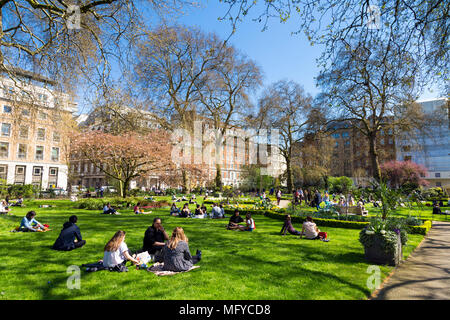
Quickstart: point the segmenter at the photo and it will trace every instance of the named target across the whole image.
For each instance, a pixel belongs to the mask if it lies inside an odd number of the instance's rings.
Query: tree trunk
[[[291,163],[290,159],[286,159],[286,165],[287,183],[288,193],[292,193],[293,189],[293,176],[292,172]]]
[[[189,179],[188,172],[186,170],[182,170],[182,177],[183,185],[183,189],[185,193],[189,193],[190,192],[189,183]]]
[[[222,185],[223,187],[222,181],[221,170],[220,165],[217,165],[216,168],[216,176],[215,180],[216,184],[216,188],[220,190],[218,191],[222,191]]]
[[[372,133],[368,135],[369,143],[369,154],[371,162],[372,172],[373,176],[377,181],[381,181],[381,172],[378,155],[376,145],[376,133]]]

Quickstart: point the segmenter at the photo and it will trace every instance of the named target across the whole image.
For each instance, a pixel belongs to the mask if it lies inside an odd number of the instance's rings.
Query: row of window
[[[48,114],[43,111],[38,111],[37,116],[38,119],[41,120],[47,120],[48,116]],[[3,108],[3,113],[6,114],[11,114],[12,112],[12,107],[7,105],[4,105]],[[28,109],[23,109],[22,107],[21,114],[22,116],[29,117],[30,115],[30,110]]]
[[[27,160],[27,154],[28,146],[25,144],[18,144],[17,154],[16,155],[17,159],[23,160]],[[0,142],[0,158],[5,159],[9,157],[9,142]],[[36,146],[35,151],[35,160],[44,160],[44,146]],[[55,161],[55,162],[59,161],[60,155],[60,148],[56,147],[51,147],[51,161]]]
[[[15,168],[14,180],[13,183],[23,185],[26,183],[26,166],[20,165],[16,165]],[[37,186],[41,186],[42,182],[42,178],[44,173],[44,168],[40,166],[33,166],[32,171],[31,183]],[[58,168],[50,167],[48,173],[48,187],[56,187],[58,179]],[[0,179],[7,180],[8,176],[8,165],[0,165]]]
[[[4,137],[10,137],[11,135],[11,124],[7,123],[2,123],[1,126],[1,136]],[[28,139],[29,135],[29,126],[23,125],[19,127],[19,138],[26,139]],[[37,128],[36,133],[36,139],[39,141],[45,141],[46,137],[46,129],[44,128]],[[61,138],[60,133],[54,130],[53,135],[53,142],[60,142]]]

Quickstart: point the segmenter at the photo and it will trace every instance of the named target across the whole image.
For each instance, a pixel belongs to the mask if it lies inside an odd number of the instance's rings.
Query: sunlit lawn
[[[0,216],[0,299],[364,299],[372,292],[366,287],[368,263],[364,260],[364,251],[358,240],[359,230],[331,228],[320,228],[328,233],[331,241],[326,243],[320,241],[302,240],[295,236],[279,236],[282,222],[261,216],[255,216],[256,230],[252,232],[225,231],[226,220],[183,219],[169,216],[168,209],[162,209],[149,215],[134,215],[130,209],[123,210],[120,216],[101,215],[99,211],[73,209],[70,201],[53,201],[35,202],[33,206],[13,209],[15,216]],[[183,227],[188,237],[192,254],[197,249],[203,250],[203,258],[198,269],[174,276],[158,277],[144,270],[137,270],[130,266],[128,273],[102,271],[91,273],[81,272],[81,290],[69,290],[66,284],[68,277],[67,270],[68,266],[95,262],[102,258],[104,245],[118,229],[127,231],[126,242],[131,249],[141,248],[144,232],[155,216],[161,217],[166,230],[170,231],[177,226]],[[50,249],[64,223],[71,214],[77,214],[83,238],[88,241],[85,247],[71,252],[57,252]],[[8,232],[19,225],[21,219],[29,209],[37,210],[37,221],[49,224],[54,230],[46,233],[14,233]],[[410,240],[405,249],[405,258],[424,237],[410,234]],[[55,203],[56,208],[37,208],[37,203]],[[381,269],[383,278],[394,268],[382,265]]]

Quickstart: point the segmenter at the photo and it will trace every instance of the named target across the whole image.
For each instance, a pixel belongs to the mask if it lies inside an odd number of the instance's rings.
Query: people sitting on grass
[[[246,221],[246,226],[239,226],[239,229],[242,231],[250,231],[250,232],[254,230],[255,228],[255,224],[254,220],[251,216],[251,213],[247,213],[246,216],[245,223]]]
[[[151,211],[145,212],[143,211],[145,210],[140,208],[141,204],[139,201],[134,208],[134,210],[133,208],[135,214],[149,214],[153,212]]]
[[[176,202],[180,202],[180,199],[177,198],[176,195],[172,195],[172,201]]]
[[[107,268],[116,267],[120,269],[125,268],[126,263],[129,259],[134,265],[139,265],[139,261],[134,258],[129,254],[129,250],[125,242],[125,238],[126,232],[119,229],[115,234],[108,242],[105,246],[104,249],[103,266]]]
[[[304,235],[306,239],[314,240],[319,239],[323,241],[328,241],[326,232],[321,232],[316,225],[313,220],[311,216],[307,216],[306,220],[303,224],[302,229],[302,231],[300,235],[300,240]]]
[[[22,196],[20,195],[18,200],[10,206],[16,206],[21,207],[23,204],[24,200]]]
[[[239,229],[240,227],[239,223],[241,223],[244,221],[240,215],[239,214],[239,210],[237,209],[235,209],[234,214],[231,216],[228,224],[227,227],[228,230],[232,230]]]
[[[171,209],[170,210],[170,215],[176,216],[180,213],[180,209],[177,207],[175,201],[172,205]]]
[[[163,259],[164,265],[163,270],[168,271],[178,272],[187,271],[191,269],[194,264],[198,263],[201,259],[201,251],[197,249],[196,256],[191,256],[188,243],[188,239],[185,234],[183,229],[180,227],[176,227],[173,231],[172,235],[168,243],[164,246],[163,251]]]
[[[184,196],[186,195],[183,195],[181,201],[188,201],[188,199]]]
[[[182,210],[181,211],[179,215],[179,217],[186,218],[191,216],[191,213],[189,207],[187,203],[185,203]]]
[[[201,207],[202,212],[205,216],[206,218],[207,214],[207,209],[204,203],[203,203]]]
[[[221,208],[216,204],[218,203],[213,203],[213,205],[211,213],[211,218],[214,219],[218,219],[223,218],[222,212]]]
[[[196,207],[193,218],[202,219],[206,217],[203,210],[202,209],[198,203],[196,206]]]
[[[80,248],[86,244],[86,241],[82,239],[79,227],[76,225],[77,221],[77,215],[73,215],[69,217],[69,221],[64,223],[61,231],[52,248],[55,250],[66,251],[70,251],[74,249]]]
[[[148,227],[145,233],[143,243],[143,251],[147,251],[151,256],[152,254],[154,262],[162,262],[162,258],[161,251],[165,244],[165,241],[170,239],[169,238],[163,226],[162,227],[162,222],[160,218],[154,218],[152,226]]]
[[[0,214],[9,214],[11,210],[8,206],[5,200],[4,200],[0,202]]]
[[[437,202],[434,202],[433,207],[433,213],[431,214],[442,214],[442,212],[440,206]]]
[[[220,204],[219,207],[221,213],[221,217],[224,218],[225,218],[225,212],[223,206],[223,204]]]
[[[103,210],[103,214],[109,214],[120,215],[120,213],[116,210],[113,208],[112,208],[110,203],[108,203],[104,206]]]
[[[19,227],[19,231],[28,232],[44,232],[46,229],[46,227],[35,219],[36,215],[36,211],[29,211],[26,215],[22,220]]]
[[[283,226],[281,230],[281,233],[283,236],[287,234],[285,233],[288,232],[293,235],[301,235],[301,232],[297,230],[295,230],[292,224],[291,220],[291,216],[288,214],[287,216],[286,214],[285,220]]]

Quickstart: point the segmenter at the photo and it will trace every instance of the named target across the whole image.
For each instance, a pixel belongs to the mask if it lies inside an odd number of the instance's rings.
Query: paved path
[[[291,202],[290,200],[281,200],[280,203],[280,208],[287,208],[288,206]],[[277,205],[277,201],[276,200],[272,202],[275,203],[273,204]]]
[[[399,266],[376,295],[375,300],[392,300],[441,299],[450,300],[450,222],[434,222],[433,227],[428,234],[419,247],[410,255],[408,259]]]

